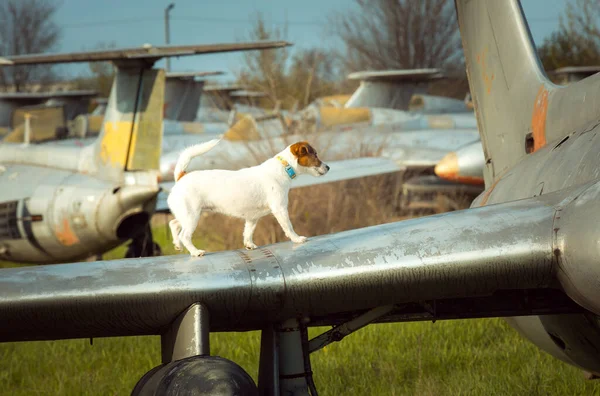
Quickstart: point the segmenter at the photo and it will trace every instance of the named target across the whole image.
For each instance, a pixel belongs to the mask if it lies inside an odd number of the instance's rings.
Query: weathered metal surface
[[[186,76],[170,77],[168,73],[165,87],[164,108],[164,118],[167,120],[190,122],[195,122],[197,110],[199,106],[202,92],[205,82],[195,80]]]
[[[148,218],[152,212],[158,189],[158,185],[142,179],[142,174],[130,175],[141,180],[124,184],[116,181],[110,182],[83,174],[58,170],[53,168],[34,167],[21,165],[4,165],[0,177],[0,184],[4,189],[0,206],[13,202],[17,203],[14,222],[0,224],[0,259],[22,262],[44,263],[87,258],[91,255],[101,253],[124,242],[123,236],[117,235],[120,226],[127,217],[146,212]],[[10,232],[14,227],[16,232]]]
[[[485,160],[481,142],[478,141],[460,148],[454,152],[449,153],[435,166],[435,174],[443,179],[455,182],[474,185],[484,185],[483,173],[485,165]]]
[[[166,363],[177,360],[199,355],[210,355],[210,342],[209,338],[210,330],[210,319],[208,310],[201,304],[193,304],[174,321],[166,332],[162,335],[161,340],[162,363]]]
[[[563,202],[558,208],[553,231],[557,269],[556,276],[571,298],[597,314],[599,310],[597,291],[600,286],[597,262],[597,231],[590,227],[591,219],[582,215],[587,205],[588,216],[594,211],[596,186],[586,185],[600,176],[599,132],[598,111],[600,104],[600,74],[564,87],[556,86],[547,79],[534,50],[533,43],[519,1],[477,1],[457,0],[456,5],[466,59],[468,76],[477,116],[485,158],[485,182],[487,190],[472,203],[477,206],[510,201],[562,191],[580,186],[579,195]],[[597,346],[600,334],[596,315],[578,315],[540,316],[536,319],[510,318],[508,322],[539,347],[557,357],[593,373],[599,373]],[[592,197],[581,202],[577,203],[585,196]]]
[[[487,1],[457,2],[459,19],[471,90],[477,112],[479,129],[485,131],[482,135],[485,157],[489,163],[485,171],[486,187],[490,186],[500,175],[527,155],[526,142],[528,132],[535,134],[532,147],[539,148],[544,142],[551,142],[562,138],[567,134],[597,120],[600,103],[600,75],[593,76],[565,87],[556,86],[547,79],[534,50],[530,33],[518,0],[503,2]],[[494,76],[489,92],[486,80]],[[511,61],[519,58],[519,62]]]
[[[280,356],[279,363],[279,383],[280,393],[284,395],[297,396],[308,396],[307,390],[309,385],[308,377],[311,373],[307,372],[306,367],[306,363],[304,358],[303,347],[307,340],[303,340],[304,335],[301,330],[301,325],[296,318],[283,321],[276,329],[277,342],[281,350],[285,352]]]
[[[279,371],[279,358],[280,350],[274,325],[270,325],[261,330],[261,334],[260,355],[258,379],[258,384],[259,394],[262,396],[280,396]]]
[[[211,253],[199,259],[184,255],[145,259],[58,265],[0,270],[0,320],[8,325],[0,328],[0,339],[4,341],[144,334],[159,334],[189,305],[198,302],[209,308],[212,331],[261,329],[265,324],[301,314],[311,317],[413,301],[485,295],[504,289],[524,289],[550,286],[554,280],[553,225],[555,211],[551,203],[561,197],[543,197],[466,211],[451,213],[312,238],[305,244],[278,243],[258,250]],[[61,320],[76,317],[77,321]]]

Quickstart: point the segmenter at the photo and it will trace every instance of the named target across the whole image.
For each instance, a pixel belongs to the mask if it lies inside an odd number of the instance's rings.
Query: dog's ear
[[[308,153],[307,143],[305,142],[298,142],[292,145],[291,144],[290,150],[293,155],[298,158],[304,156],[306,156]]]

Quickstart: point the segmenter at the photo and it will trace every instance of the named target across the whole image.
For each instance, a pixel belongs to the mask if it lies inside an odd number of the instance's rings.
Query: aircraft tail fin
[[[100,134],[94,146],[94,159],[98,168],[117,177],[124,171],[159,169],[159,165],[162,143],[163,121],[163,110],[165,86],[165,71],[158,69],[151,69],[140,67],[118,68],[113,84]]]
[[[535,51],[534,45],[519,0],[483,0],[479,1],[455,0],[456,7],[466,61],[468,78],[486,159],[486,185],[490,185],[500,174],[513,165],[522,157],[544,146],[548,140],[545,132],[549,93],[555,87],[546,76]]]

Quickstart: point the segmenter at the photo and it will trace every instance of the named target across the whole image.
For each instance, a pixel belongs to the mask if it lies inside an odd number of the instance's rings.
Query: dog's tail
[[[177,181],[186,174],[186,168],[187,168],[192,158],[203,154],[209,151],[214,147],[221,141],[222,137],[199,144],[194,145],[187,148],[182,151],[179,157],[174,170],[174,180]]]

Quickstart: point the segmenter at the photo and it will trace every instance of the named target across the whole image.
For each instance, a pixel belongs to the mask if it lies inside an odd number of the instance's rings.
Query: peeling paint
[[[71,246],[79,243],[80,242],[78,238],[72,229],[67,218],[63,218],[61,223],[62,227],[61,230],[58,226],[55,230],[55,234],[61,244],[65,246]]]
[[[495,75],[493,72],[490,76],[487,71],[487,55],[488,49],[486,48],[480,53],[476,55],[476,59],[477,63],[481,65],[481,73],[484,83],[486,87],[487,94],[490,94],[491,92],[493,80],[495,79]]]
[[[102,137],[101,144],[100,157],[103,163],[115,167],[124,168],[127,157],[128,143],[132,127],[132,122],[126,121],[120,121],[118,122],[106,122],[104,126],[104,133]]]
[[[542,83],[535,98],[533,113],[532,112],[531,128],[534,141],[533,153],[546,145],[546,123],[548,104],[548,91]]]

